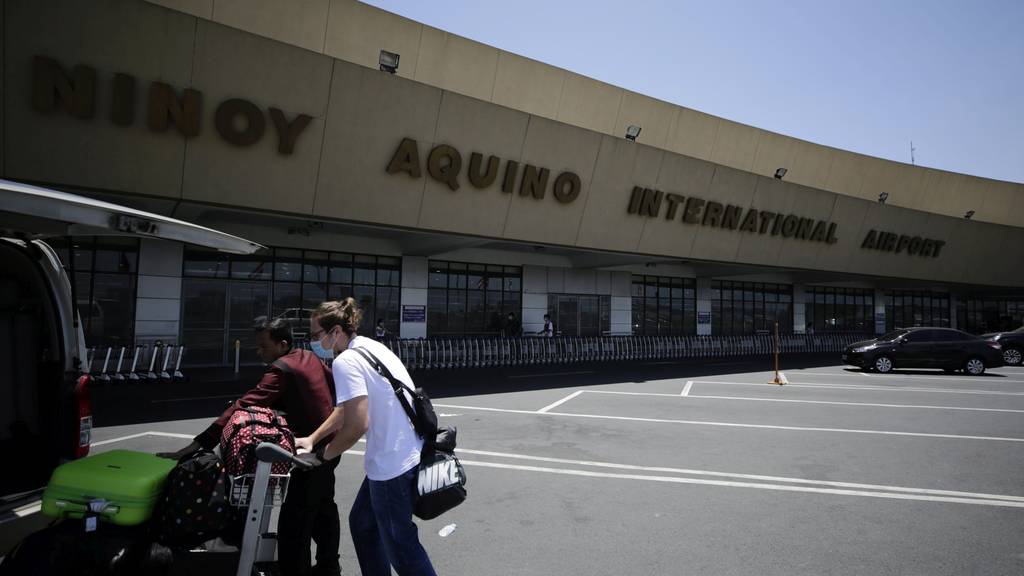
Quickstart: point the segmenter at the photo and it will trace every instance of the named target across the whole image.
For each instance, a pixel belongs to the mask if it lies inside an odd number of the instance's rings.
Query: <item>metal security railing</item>
[[[545,338],[541,337],[510,338],[486,337],[412,339],[389,339],[384,341],[410,370],[424,370],[610,361],[663,360],[741,356],[767,356],[775,351],[774,337],[769,334],[740,336],[606,336]],[[867,335],[825,333],[809,335],[783,335],[777,340],[780,353],[818,353],[839,352],[852,342],[874,337]]]
[[[104,382],[147,381],[183,381],[187,378],[181,371],[181,362],[187,348],[183,345],[157,343],[151,346],[139,344],[133,347],[125,346],[95,346],[88,348],[85,363],[85,370],[95,381]]]

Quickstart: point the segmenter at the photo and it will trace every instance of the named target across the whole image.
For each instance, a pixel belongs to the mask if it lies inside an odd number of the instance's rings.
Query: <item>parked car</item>
[[[1003,360],[1006,365],[1014,366],[1018,366],[1022,364],[1022,357],[1024,357],[1024,326],[1009,332],[992,333],[983,335],[982,338],[997,342],[1001,345],[1002,349]]]
[[[856,342],[846,347],[842,355],[843,363],[886,374],[896,368],[941,368],[948,373],[960,369],[971,375],[982,375],[986,369],[1003,365],[1002,346],[994,340],[981,338],[955,329],[922,327],[894,330],[875,339]]]
[[[85,342],[80,316],[97,315],[92,305],[79,311],[76,295],[55,251],[43,240],[48,237],[75,235],[129,235],[185,242],[232,253],[250,254],[263,246],[224,233],[166,217],[76,195],[0,179],[0,317],[0,450],[17,471],[0,475],[0,545],[5,550],[20,531],[14,524],[21,522],[58,464],[87,455],[90,449],[92,416]]]

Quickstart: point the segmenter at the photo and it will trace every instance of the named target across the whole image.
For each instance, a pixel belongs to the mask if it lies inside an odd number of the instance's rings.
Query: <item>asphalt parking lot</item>
[[[420,523],[421,537],[440,574],[609,574],[816,575],[833,574],[907,575],[1024,574],[1024,368],[998,368],[979,378],[933,371],[898,371],[889,375],[869,374],[830,364],[784,369],[786,386],[767,384],[773,374],[741,361],[706,364],[649,363],[645,366],[542,366],[510,373],[489,372],[433,395],[443,423],[458,426],[460,454],[468,476],[469,501],[437,520]],[[179,448],[210,421],[205,418],[102,427],[94,430],[94,451],[122,448],[156,451]],[[337,501],[346,513],[362,478],[362,456],[354,451],[338,466]],[[346,528],[342,536],[342,563],[347,574],[359,572]],[[451,523],[456,529],[443,538],[438,532]]]

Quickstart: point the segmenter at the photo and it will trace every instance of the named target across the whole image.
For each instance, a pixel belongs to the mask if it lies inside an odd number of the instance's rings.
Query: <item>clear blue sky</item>
[[[502,3],[484,0],[363,0],[373,5],[441,29],[647,95],[746,124],[822,144],[908,163],[913,139],[917,165],[1024,183],[1024,0],[788,0],[782,1],[672,0],[518,0]]]

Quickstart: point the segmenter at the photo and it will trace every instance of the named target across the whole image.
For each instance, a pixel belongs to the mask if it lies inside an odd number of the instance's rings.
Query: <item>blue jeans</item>
[[[426,553],[418,539],[417,528],[411,517],[416,496],[416,479],[417,467],[392,479],[384,481],[372,481],[365,477],[349,514],[349,525],[357,557],[363,576],[391,576],[390,567],[394,567],[399,576],[437,576]]]

